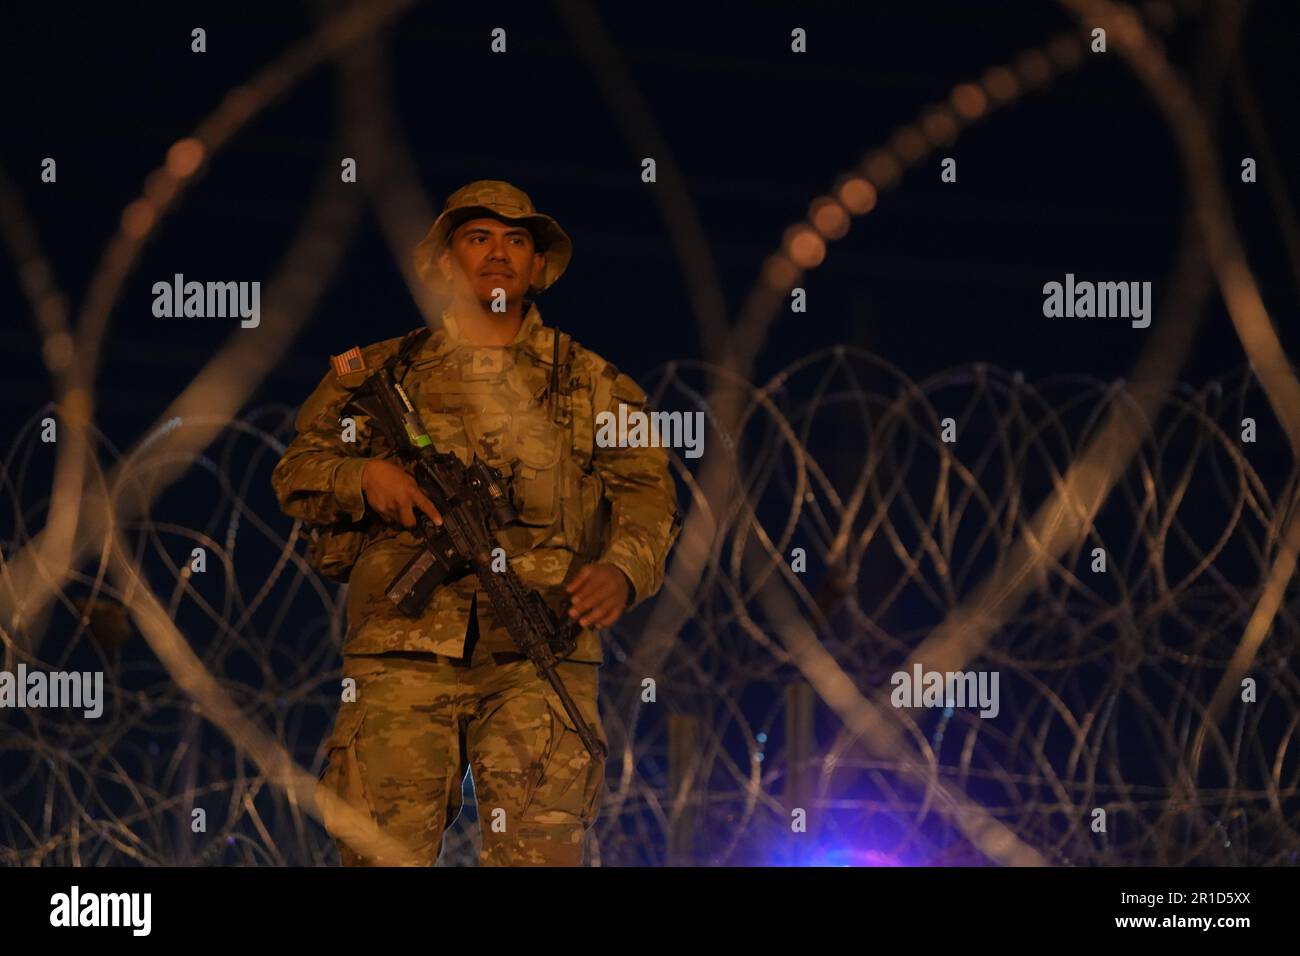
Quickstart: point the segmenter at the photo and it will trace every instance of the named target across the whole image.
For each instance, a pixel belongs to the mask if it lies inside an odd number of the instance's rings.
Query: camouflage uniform
[[[343,703],[330,739],[323,782],[415,850],[427,865],[437,860],[442,832],[457,816],[465,767],[472,766],[483,839],[482,864],[579,864],[583,831],[595,820],[603,791],[603,762],[592,762],[553,691],[520,656],[472,573],[436,589],[419,618],[406,618],[385,598],[384,589],[421,544],[413,532],[387,524],[366,508],[359,476],[368,458],[395,456],[362,415],[355,416],[355,440],[347,443],[338,417],[352,390],[420,330],[340,355],[296,418],[298,434],[275,468],[272,480],[281,508],[313,529],[310,561],[325,574],[348,583],[344,674],[357,682],[357,700]],[[533,304],[515,338],[506,346],[475,346],[462,338],[452,309],[418,347],[409,348],[404,384],[436,447],[470,463],[475,454],[507,477],[519,521],[495,535],[520,579],[568,619],[565,584],[584,564],[607,561],[630,580],[629,608],[651,597],[661,586],[666,556],[679,530],[675,488],[662,447],[597,447],[595,416],[599,412],[643,409],[646,395],[628,375],[543,322]],[[503,183],[479,182],[455,193],[416,256],[422,275],[434,284],[431,261],[450,231],[450,212],[549,224],[545,288],[564,269],[568,247],[556,252],[558,225],[536,214],[526,196]],[[586,627],[560,671],[574,700],[603,742],[605,737],[596,705],[601,648],[598,633]],[[344,864],[366,862],[340,842]]]

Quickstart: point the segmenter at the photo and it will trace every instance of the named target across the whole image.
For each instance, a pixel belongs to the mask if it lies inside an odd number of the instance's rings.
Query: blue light
[[[815,852],[802,865],[816,867],[887,867],[907,865],[902,859],[883,852],[864,848],[844,847],[830,847]]]

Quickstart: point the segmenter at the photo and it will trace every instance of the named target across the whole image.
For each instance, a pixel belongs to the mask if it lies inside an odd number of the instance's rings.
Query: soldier
[[[607,745],[596,705],[602,650],[598,633],[661,588],[666,556],[680,529],[675,486],[662,447],[600,447],[594,439],[598,412],[643,409],[647,396],[627,374],[543,322],[532,298],[560,277],[571,257],[571,241],[553,218],[536,212],[527,194],[503,181],[476,181],[455,192],[413,255],[419,278],[452,297],[438,324],[342,354],[296,416],[297,435],[274,470],[272,481],[281,508],[313,529],[309,559],[323,574],[348,583],[343,675],[356,681],[355,702],[345,698],[326,746],[328,763],[320,781],[411,848],[424,866],[436,862],[444,832],[459,812],[462,779],[471,767],[479,814],[483,865],[581,865],[584,831],[595,822],[604,791],[604,761],[591,758],[553,690],[518,650],[472,573],[439,586],[418,618],[405,617],[385,596],[385,588],[423,542],[415,532],[417,510],[439,524],[442,517],[392,451],[372,435],[365,415],[339,422],[352,390],[395,353],[403,356],[402,381],[438,451],[453,451],[468,465],[476,455],[505,476],[519,520],[495,534],[519,580],[581,626],[575,650],[557,671],[587,722]],[[339,840],[344,865],[383,865],[386,860],[366,858]]]

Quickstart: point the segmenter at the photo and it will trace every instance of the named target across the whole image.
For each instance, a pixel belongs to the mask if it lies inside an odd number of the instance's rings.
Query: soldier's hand
[[[583,566],[566,586],[570,596],[570,618],[579,618],[579,623],[584,627],[604,628],[613,625],[622,614],[629,598],[630,584],[623,571],[612,564],[602,562]]]
[[[407,528],[416,526],[416,511],[423,512],[439,526],[443,523],[441,515],[430,499],[422,493],[414,477],[401,467],[383,459],[372,459],[363,468],[361,475],[362,489],[367,505],[388,522]]]

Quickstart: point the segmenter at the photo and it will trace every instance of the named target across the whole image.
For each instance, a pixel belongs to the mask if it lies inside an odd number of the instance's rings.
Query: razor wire
[[[705,455],[734,455],[737,487],[726,498],[704,572],[689,593],[666,589],[652,600],[686,604],[691,618],[655,674],[631,672],[647,610],[641,607],[606,632],[600,707],[611,745],[601,817],[587,837],[591,865],[978,865],[989,861],[935,808],[939,784],[955,788],[1055,865],[1291,864],[1298,854],[1297,600],[1290,587],[1240,696],[1214,726],[1200,762],[1191,760],[1192,740],[1255,604],[1297,499],[1297,466],[1252,373],[1172,393],[1145,430],[1142,446],[1073,549],[1045,566],[1026,601],[968,667],[997,687],[996,715],[970,704],[893,710],[931,785],[901,779],[897,764],[862,753],[836,716],[816,701],[770,628],[756,597],[766,588],[788,588],[820,643],[866,697],[888,695],[907,656],[1001,560],[1084,445],[1112,410],[1136,409],[1130,384],[1069,375],[1035,382],[989,365],[960,366],[915,382],[869,352],[842,346],[805,356],[749,392],[737,434],[721,435],[703,397],[713,366],[677,361],[644,378],[655,410],[699,416]],[[325,865],[338,859],[329,835],[199,713],[132,628],[99,558],[61,588],[40,641],[28,644],[3,631],[6,670],[103,671],[102,716],[55,708],[0,708],[0,862],[9,865]],[[227,694],[308,770],[323,770],[322,745],[338,706],[347,586],[323,580],[305,563],[302,528],[275,509],[268,477],[292,432],[293,409],[265,407],[223,424],[217,441],[185,462],[184,477],[154,501],[151,475],[179,464],[145,452],[123,460],[101,434],[90,432],[102,475],[116,474],[109,498],[153,501],[120,529],[159,602]],[[30,488],[45,486],[54,446],[41,441],[37,413],[2,461],[3,553],[20,551],[48,517]],[[478,836],[470,775],[463,813],[445,836],[440,865],[474,865]],[[693,458],[670,448],[680,498],[697,505]],[[204,549],[206,570],[191,571],[193,549]],[[213,424],[173,419],[168,429]]]

